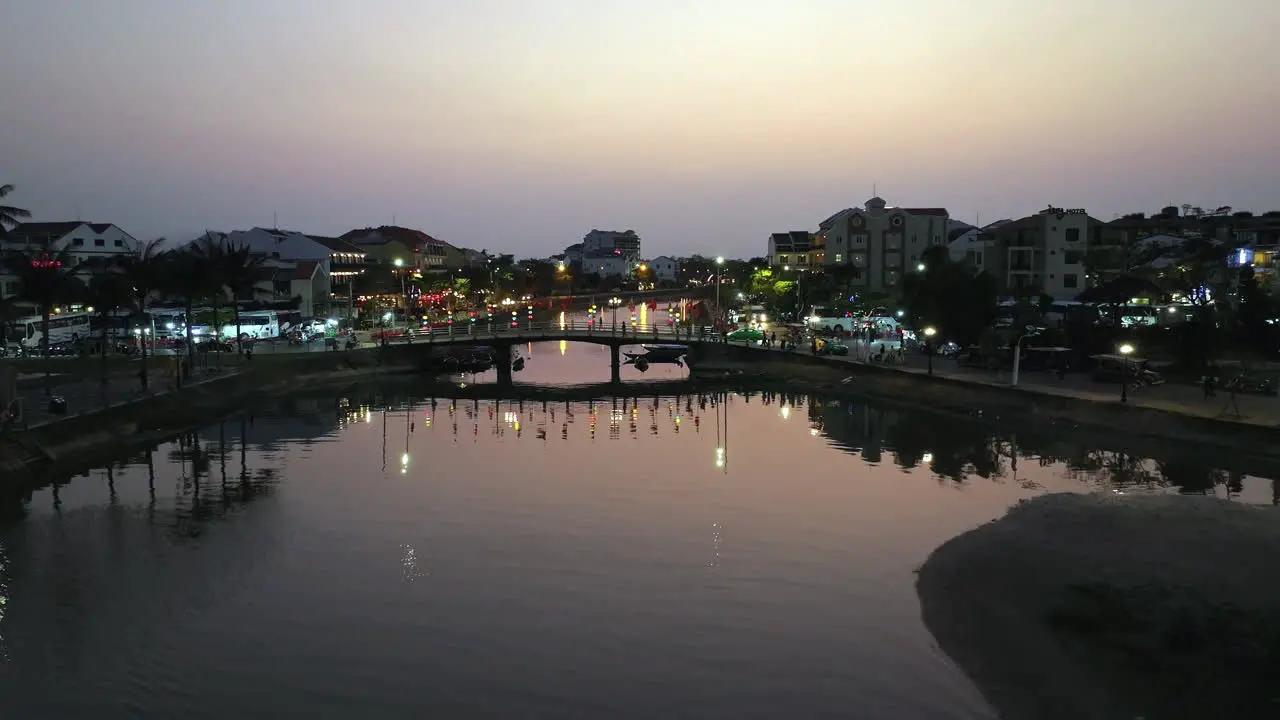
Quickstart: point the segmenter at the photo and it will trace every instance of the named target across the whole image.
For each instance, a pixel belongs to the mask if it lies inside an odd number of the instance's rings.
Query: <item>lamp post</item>
[[[936,333],[936,329],[931,326],[924,328],[923,332],[926,338],[926,343],[925,347],[927,360],[927,374],[933,376],[933,364],[932,360],[933,356],[933,338]]]
[[[404,261],[400,258],[395,258],[394,265],[397,269],[401,280],[401,300],[404,305],[404,311],[406,326],[408,322],[408,304],[404,270],[403,271]]]
[[[608,302],[612,309],[612,320],[613,332],[616,333],[617,325],[616,315],[618,306],[622,303],[622,298],[615,296],[610,298]]]
[[[1011,383],[1011,387],[1016,387],[1019,382],[1021,350],[1022,344],[1025,339],[1039,335],[1039,329],[1030,325],[1026,327],[1024,332],[1019,335],[1015,343]]]
[[[1125,343],[1118,347],[1122,360],[1122,370],[1121,374],[1122,380],[1121,396],[1120,399],[1121,403],[1127,403],[1128,374],[1129,366],[1129,356],[1134,352],[1134,348],[1131,344]]]
[[[720,296],[721,274],[721,269],[725,260],[723,256],[718,256],[715,258],[716,270],[716,305],[717,313],[720,313]]]

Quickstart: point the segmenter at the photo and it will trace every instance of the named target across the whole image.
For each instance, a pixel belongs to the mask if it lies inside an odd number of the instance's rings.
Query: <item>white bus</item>
[[[68,313],[66,314],[52,315],[49,320],[49,342],[50,346],[87,339],[91,332],[91,313]],[[43,340],[42,318],[38,316],[30,316],[11,323],[11,336],[17,335],[21,345],[28,351],[41,349]]]
[[[256,340],[276,338],[280,336],[279,314],[275,312],[251,312],[241,313],[239,320],[241,338]],[[236,338],[236,325],[234,321],[222,327],[222,338],[231,340]]]

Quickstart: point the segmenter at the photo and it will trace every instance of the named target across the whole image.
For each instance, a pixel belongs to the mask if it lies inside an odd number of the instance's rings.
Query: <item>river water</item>
[[[0,695],[5,718],[657,718],[984,718],[992,715],[973,685],[936,649],[920,620],[912,572],[944,541],[999,516],[1017,500],[1052,491],[1208,492],[1256,503],[1273,502],[1272,482],[1185,456],[1136,457],[1065,437],[819,398],[752,395],[620,398],[568,403],[435,400],[387,393],[299,398],[271,411],[232,419],[36,493],[0,526]],[[555,380],[590,375],[601,358],[548,344],[533,347],[528,371]]]

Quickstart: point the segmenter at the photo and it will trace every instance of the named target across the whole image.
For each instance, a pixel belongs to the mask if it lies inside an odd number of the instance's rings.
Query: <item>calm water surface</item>
[[[459,717],[574,718],[990,718],[976,690],[936,648],[920,620],[912,571],[945,540],[999,516],[1016,500],[1047,491],[1204,491],[1270,504],[1272,482],[1178,458],[1139,459],[1054,438],[1048,442],[852,403],[758,395],[751,396],[618,399],[566,405],[371,396],[299,400],[270,414],[234,419],[38,493],[0,528],[0,693],[7,718]]]

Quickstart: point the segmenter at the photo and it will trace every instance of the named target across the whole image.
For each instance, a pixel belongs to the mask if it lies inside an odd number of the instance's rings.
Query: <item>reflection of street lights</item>
[[[936,329],[931,326],[924,328],[924,334],[926,338],[926,343],[927,369],[928,375],[933,376],[933,338],[936,333]]]
[[[1134,352],[1134,348],[1131,344],[1125,343],[1118,347],[1122,360],[1122,385],[1120,401],[1127,404],[1128,371],[1129,367],[1129,356]]]
[[[922,273],[926,271],[926,265],[923,263],[918,263],[916,267],[917,272]]]

